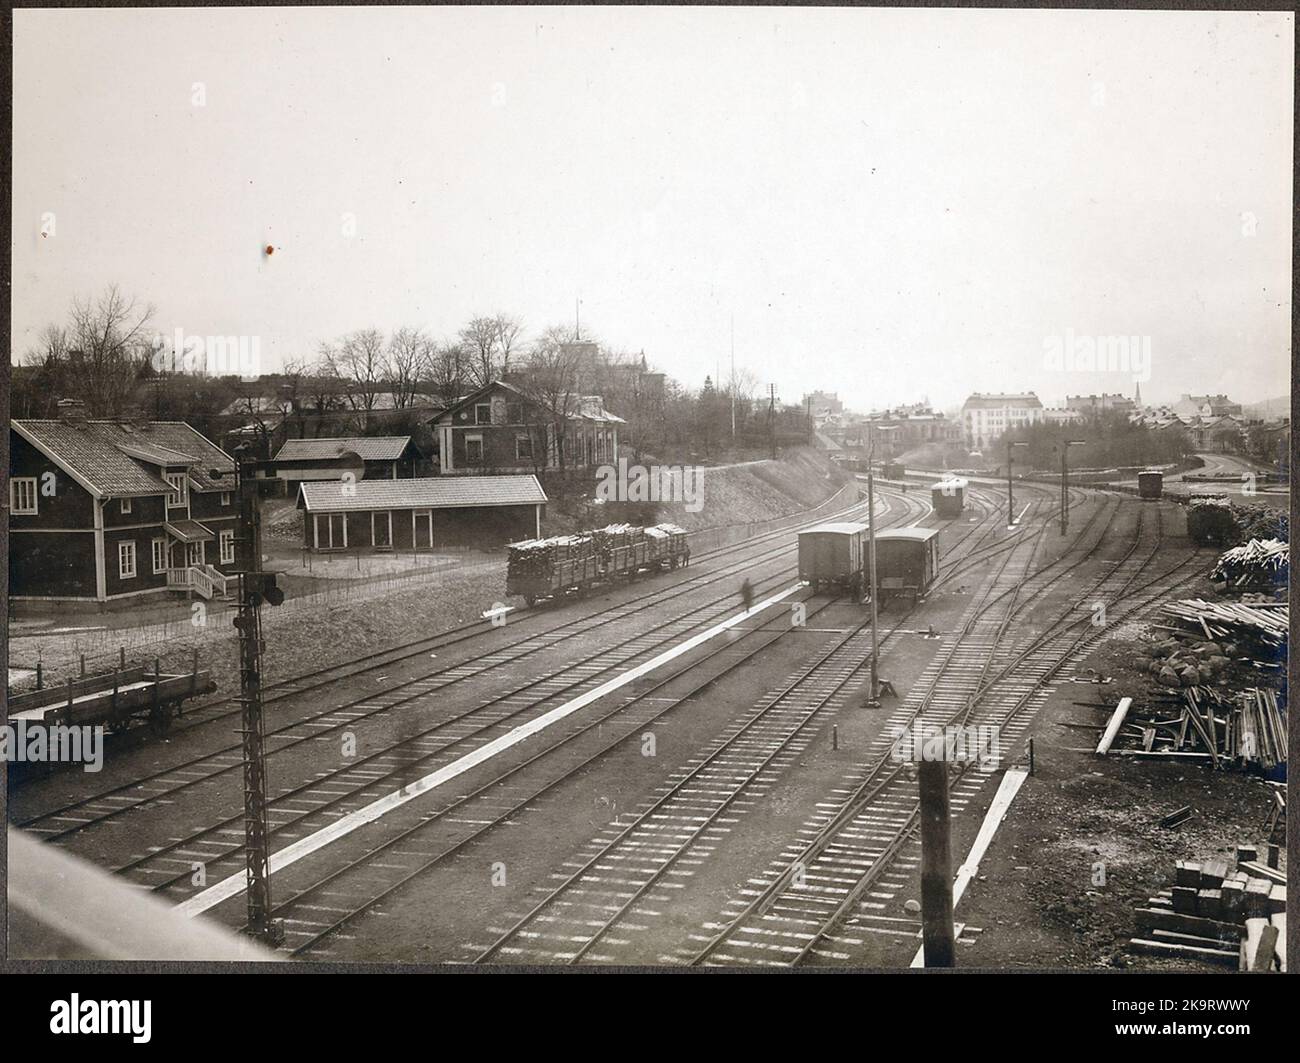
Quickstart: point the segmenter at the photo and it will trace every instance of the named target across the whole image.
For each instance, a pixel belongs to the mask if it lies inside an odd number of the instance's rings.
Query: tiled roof
[[[117,448],[129,456],[162,466],[189,466],[195,463],[197,459],[192,454],[186,454],[155,444],[133,442],[128,444],[118,443]]]
[[[349,484],[331,481],[302,483],[299,497],[308,511],[325,512],[382,510],[400,508],[443,508],[496,506],[547,503],[547,498],[535,475],[504,475],[500,476],[477,476],[363,480]]]
[[[86,421],[77,423],[55,420],[25,420],[13,422],[13,427],[101,496],[112,497],[158,493],[169,489],[152,468],[150,462],[188,465],[190,478],[200,491],[232,490],[232,479],[214,480],[208,472],[213,468],[234,470],[233,460],[185,422],[147,422],[139,425],[115,421]],[[152,456],[144,460],[132,457],[122,448],[130,448]]]
[[[347,451],[357,453],[363,460],[380,461],[399,460],[411,441],[409,436],[396,437],[373,437],[287,440],[275,457],[275,461],[284,461],[337,458]]]

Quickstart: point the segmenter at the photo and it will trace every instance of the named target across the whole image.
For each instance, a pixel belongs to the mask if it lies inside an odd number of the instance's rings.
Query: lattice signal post
[[[276,606],[283,602],[283,593],[276,585],[275,574],[261,572],[262,555],[256,469],[271,464],[253,459],[248,443],[235,450],[235,486],[239,512],[235,539],[237,576],[239,580],[238,614],[234,622],[239,637],[241,726],[244,778],[244,806],[248,933],[275,945],[282,939],[282,928],[270,918],[272,909],[269,866],[266,774],[261,676],[261,659],[264,648],[259,609],[264,601]],[[215,477],[224,476],[224,471],[212,470]]]

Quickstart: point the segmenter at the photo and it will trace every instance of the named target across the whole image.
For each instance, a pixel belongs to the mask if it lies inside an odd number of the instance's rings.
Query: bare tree
[[[459,333],[461,344],[466,356],[465,368],[469,383],[474,387],[482,387],[497,377],[498,322],[496,317],[479,316],[471,320]]]
[[[155,310],[152,305],[142,305],[133,297],[126,297],[114,283],[96,299],[74,299],[68,327],[59,339],[66,347],[67,383],[76,389],[91,417],[119,417],[124,414],[141,372],[148,365],[151,346],[146,334]],[[46,331],[52,342],[59,334]]]
[[[494,317],[496,350],[500,374],[503,378],[509,373],[511,353],[515,345],[522,335],[523,327],[522,320],[499,311]]]
[[[430,343],[425,355],[425,364],[422,370],[422,376],[431,385],[440,401],[447,405],[454,403],[464,393],[464,354],[458,343],[446,343],[442,344]]]
[[[431,342],[419,327],[402,327],[393,332],[388,344],[386,374],[394,396],[394,408],[404,409],[414,404],[419,382],[425,371]]]
[[[582,392],[581,365],[581,351],[569,342],[569,329],[565,326],[550,326],[538,337],[530,352],[527,372],[524,378],[523,390],[527,397],[542,410],[553,436],[557,463],[562,475],[567,466],[569,447],[567,441],[570,419],[579,412]]]
[[[345,397],[350,407],[359,413],[362,427],[367,425],[370,413],[375,409],[380,393],[384,390],[386,362],[384,337],[380,329],[370,328],[355,331],[343,337],[337,346],[326,348],[326,364],[343,384]]]

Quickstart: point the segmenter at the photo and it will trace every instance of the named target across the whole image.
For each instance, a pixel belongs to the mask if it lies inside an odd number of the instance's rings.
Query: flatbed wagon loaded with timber
[[[632,580],[642,573],[674,569],[689,563],[690,551],[685,530],[672,523],[645,528],[629,525],[612,525],[590,532],[517,542],[507,546],[507,593],[524,598],[529,607],[541,599],[557,598],[571,592],[582,594],[598,583],[624,578]]]
[[[125,731],[133,722],[147,722],[155,733],[167,732],[174,716],[180,716],[184,700],[213,693],[217,687],[209,672],[199,671],[197,652],[192,670],[187,673],[163,673],[157,663],[120,668],[110,673],[73,679],[61,684],[11,696],[8,701],[8,721],[24,720],[28,726],[43,724],[49,726],[104,726],[114,733]]]

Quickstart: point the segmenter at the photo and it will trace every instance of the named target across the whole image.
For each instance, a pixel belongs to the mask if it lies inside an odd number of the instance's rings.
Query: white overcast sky
[[[620,8],[20,10],[14,16],[13,354],[18,354],[78,296],[114,282],[155,305],[162,332],[259,335],[268,369],[352,328],[417,324],[446,337],[477,312],[510,311],[533,333],[572,318],[580,295],[584,328],[611,345],[637,351],[693,388],[727,362],[734,313],[736,359],[791,401],[820,386],[859,408],[921,399],[951,406],[972,390],[1035,388],[1048,403],[1078,391],[1133,391],[1131,375],[1067,375],[1044,368],[1044,342],[1053,334],[1150,336],[1153,364],[1144,399],[1223,390],[1246,402],[1289,392],[1293,16],[1275,13]],[[56,217],[53,237],[39,235],[47,211]],[[191,103],[201,81],[207,105]]]

